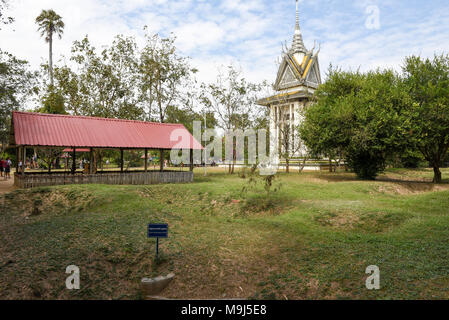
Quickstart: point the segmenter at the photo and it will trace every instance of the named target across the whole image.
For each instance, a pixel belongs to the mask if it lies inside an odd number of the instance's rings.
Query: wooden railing
[[[100,184],[123,185],[143,185],[167,183],[188,183],[193,182],[193,172],[187,171],[165,171],[161,172],[157,171],[151,171],[149,172],[129,172],[119,173],[115,172],[111,173],[93,174],[77,174],[73,175],[69,173],[57,173],[47,174],[41,173],[37,174],[29,173],[23,174],[19,173],[15,173],[14,185],[19,188],[29,188],[45,186],[80,184]]]

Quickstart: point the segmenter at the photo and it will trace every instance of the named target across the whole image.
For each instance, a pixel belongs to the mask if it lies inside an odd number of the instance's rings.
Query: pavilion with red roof
[[[57,180],[49,184],[59,184],[60,180],[65,184],[82,180],[82,183],[110,183],[115,181],[115,184],[144,184],[166,182],[190,182],[175,175],[189,173],[185,172],[164,171],[163,150],[190,150],[190,175],[187,180],[193,180],[193,150],[203,150],[201,145],[182,124],[157,123],[140,121],[79,116],[46,114],[29,112],[13,112],[11,127],[10,145],[17,148],[17,159],[21,159],[25,164],[26,147],[40,148],[63,148],[72,155],[73,161],[71,172],[72,178],[64,172],[64,179],[58,179],[56,173],[44,178],[50,180]],[[121,153],[120,172],[109,172],[89,178],[94,175],[91,165],[89,174],[81,178],[76,173],[76,166],[75,161],[77,152],[90,152],[92,161],[92,152],[97,149],[118,149]],[[124,172],[123,150],[140,150],[145,151],[145,170],[137,177],[138,172],[133,172],[135,177],[127,176],[130,172]],[[147,163],[148,150],[159,150],[161,155],[160,168],[158,172],[149,172]],[[23,172],[19,174],[17,167],[16,174],[18,182],[23,179],[24,183],[16,183],[21,187],[27,187],[28,185],[25,180],[33,180],[32,186],[40,185],[36,179],[28,178],[34,175]],[[104,180],[97,177],[103,176]]]

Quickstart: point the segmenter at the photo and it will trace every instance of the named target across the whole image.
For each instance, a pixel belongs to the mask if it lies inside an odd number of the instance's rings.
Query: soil
[[[4,177],[0,177],[0,194],[2,194],[10,192],[14,190],[15,189],[14,184],[14,177],[12,173],[11,175],[11,179],[8,180],[4,180]]]

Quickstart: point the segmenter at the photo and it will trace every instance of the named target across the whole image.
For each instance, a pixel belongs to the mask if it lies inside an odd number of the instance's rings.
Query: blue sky
[[[17,20],[13,25],[4,27],[0,32],[0,47],[28,60],[35,67],[47,59],[47,46],[36,31],[34,20],[42,9],[52,8],[62,16],[66,24],[64,38],[55,42],[56,59],[69,55],[71,43],[87,34],[98,48],[109,43],[116,34],[132,35],[142,39],[144,25],[148,25],[152,31],[166,35],[172,32],[178,37],[177,46],[183,54],[192,57],[192,62],[200,71],[199,80],[210,81],[216,76],[218,66],[232,63],[241,67],[247,77],[253,81],[274,81],[277,69],[276,61],[281,52],[281,42],[287,41],[290,46],[295,22],[295,0],[268,1],[264,0],[91,0],[14,0],[9,11]],[[347,69],[367,69],[393,67],[398,69],[404,57],[410,54],[432,56],[434,52],[449,52],[449,2],[445,0],[413,1],[392,0],[301,0],[300,5],[301,27],[306,47],[311,48],[315,40],[321,43],[320,61],[323,77],[329,64]],[[377,12],[379,24],[375,24]]]

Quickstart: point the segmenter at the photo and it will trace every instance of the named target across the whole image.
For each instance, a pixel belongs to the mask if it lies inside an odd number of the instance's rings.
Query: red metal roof
[[[26,112],[13,112],[12,118],[14,129],[15,145],[28,146],[81,147],[104,148],[173,149],[202,149],[201,145],[188,131],[182,124],[166,124],[129,120],[77,116],[45,114]]]

